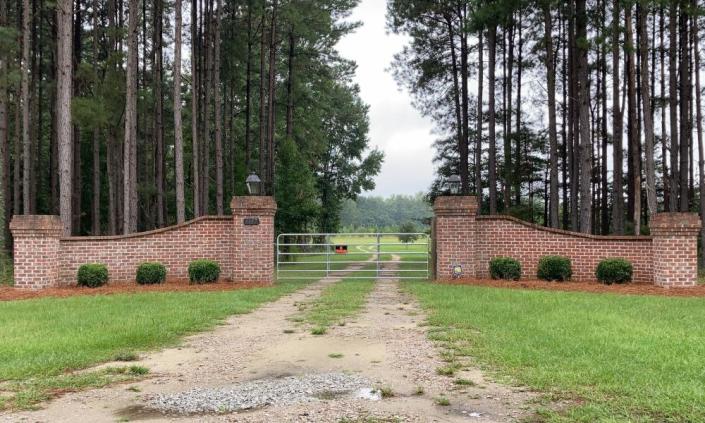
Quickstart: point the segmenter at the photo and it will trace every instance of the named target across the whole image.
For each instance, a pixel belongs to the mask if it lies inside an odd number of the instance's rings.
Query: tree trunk
[[[686,7],[681,6],[679,26],[680,62],[679,70],[680,98],[680,103],[679,107],[680,115],[679,167],[680,175],[680,211],[685,212],[689,211],[689,172],[691,163],[690,156],[690,149],[692,138],[690,120],[691,122],[690,109],[690,95],[692,89],[690,79],[690,53],[688,28],[689,24],[689,14]]]
[[[591,199],[592,149],[592,142],[590,134],[590,114],[589,101],[590,95],[589,88],[587,47],[578,45],[578,66],[579,88],[578,94],[580,107],[580,201],[580,231],[584,233],[591,233],[592,214]],[[587,18],[585,4],[585,0],[577,0],[576,5],[576,35],[579,40],[587,40]]]
[[[251,156],[251,114],[252,92],[252,48],[253,44],[252,39],[252,0],[248,0],[247,15],[247,43],[246,76],[246,85],[245,124],[245,167],[247,172],[252,171]]]
[[[461,192],[464,196],[469,194],[468,152],[469,132],[469,118],[468,75],[468,57],[469,53],[468,48],[467,31],[465,30],[466,8],[468,6],[463,5],[458,7],[458,17],[461,24],[460,41],[461,39],[460,64],[461,104],[462,104],[462,139],[459,144],[459,149],[460,167],[459,171],[461,180]]]
[[[457,149],[459,154],[460,162],[458,173],[462,173],[463,166],[462,161],[463,142],[465,134],[464,133],[463,114],[462,110],[465,104],[461,104],[461,92],[458,74],[458,65],[454,31],[452,19],[450,14],[446,14],[445,19],[448,30],[450,53],[451,51],[451,69],[453,84],[453,96],[455,117],[455,121],[457,141]],[[461,184],[463,183],[461,175]]]
[[[696,126],[698,147],[699,179],[699,208],[702,227],[700,231],[701,245],[705,246],[705,153],[702,149],[705,148],[703,138],[701,100],[700,65],[699,42],[699,28],[698,17],[697,15],[692,18],[692,28],[694,43],[694,63],[695,85]],[[701,248],[701,264],[705,262],[705,248]]]
[[[639,138],[636,126],[638,117],[636,93],[636,72],[633,36],[631,6],[625,7],[625,52],[627,79],[628,115],[628,131],[630,168],[632,177],[630,181],[631,185],[631,193],[632,217],[634,225],[634,231],[635,235],[640,235],[641,213],[641,172],[640,168],[641,162],[639,152]]]
[[[100,163],[100,129],[96,127],[93,131],[92,148],[93,152],[92,161],[93,168],[92,183],[92,234],[96,236],[101,234],[100,210],[101,174]],[[99,25],[98,14],[99,2],[94,0],[93,5],[92,19],[93,23],[93,70],[96,76],[98,75],[97,65],[99,49],[98,51]]]
[[[669,9],[669,48],[668,52],[669,60],[669,98],[670,138],[671,181],[670,194],[670,199],[669,203],[671,212],[677,211],[679,206],[678,200],[679,188],[679,166],[678,156],[679,152],[678,121],[678,112],[677,105],[678,97],[677,74],[677,60],[678,45],[676,27],[678,16],[676,1],[671,1]]]
[[[220,76],[220,52],[222,4],[221,0],[217,0],[217,7],[215,23],[214,62],[214,83],[215,131],[216,167],[216,209],[218,215],[224,215],[223,168],[222,124],[222,114]]]
[[[549,141],[550,147],[549,153],[550,179],[550,205],[549,210],[550,226],[554,228],[559,228],[558,169],[556,121],[555,74],[553,51],[552,22],[551,9],[549,5],[546,5],[543,12],[544,16],[544,33],[546,53],[545,61],[547,76]]]
[[[483,40],[483,31],[478,32],[478,54],[477,105],[476,130],[475,163],[475,193],[481,205],[483,192],[482,183],[482,164],[483,118],[483,97],[484,75],[484,68],[483,55],[484,51]]]
[[[275,133],[275,119],[276,59],[277,32],[276,34],[278,0],[273,0],[271,22],[269,40],[269,73],[268,106],[268,153],[267,177],[269,184],[269,193],[274,194],[274,177],[275,171],[274,169],[276,160],[274,143]]]
[[[73,148],[71,114],[72,86],[72,45],[71,32],[73,12],[73,0],[58,0],[57,5],[57,102],[56,106],[57,120],[57,130],[60,180],[60,215],[65,236],[72,235],[72,209],[73,177]]]
[[[9,126],[7,103],[7,87],[6,83],[7,67],[7,61],[6,52],[0,52],[0,209],[0,250],[4,250],[9,247],[9,232],[8,227],[9,221],[9,209],[8,194],[9,174],[8,170],[9,164],[9,152],[8,137]],[[0,27],[7,25],[7,0],[0,0]]]
[[[641,90],[643,117],[645,144],[646,174],[646,186],[647,206],[649,217],[654,216],[657,212],[656,183],[654,148],[654,137],[653,118],[651,106],[651,92],[649,83],[648,55],[647,6],[643,4],[639,6],[639,25],[638,29],[640,36],[640,44],[639,48],[641,59],[640,67],[641,75]]]
[[[260,42],[259,90],[259,122],[258,120],[259,132],[258,163],[260,178],[262,179],[265,190],[268,188],[266,184],[267,178],[266,129],[265,123],[266,115],[266,98],[265,82],[266,60],[265,54],[266,50],[266,34],[265,25],[266,9],[263,3],[263,6],[260,27],[262,32]]]
[[[286,138],[292,140],[293,138],[294,103],[293,87],[294,85],[294,61],[296,40],[295,38],[293,26],[289,29],[289,47],[287,63],[288,63],[287,90],[286,128]]]
[[[134,233],[137,229],[137,119],[137,93],[138,35],[141,10],[139,0],[129,0],[129,12],[127,42],[126,95],[125,116],[124,159],[124,179],[123,183],[124,199],[123,234]]]
[[[23,158],[22,187],[23,214],[31,214],[31,178],[32,160],[30,132],[30,99],[29,84],[30,44],[30,29],[32,18],[32,12],[29,0],[23,0],[22,23],[22,43],[21,78],[21,89],[22,121],[22,160]],[[15,160],[19,160],[18,156]]]
[[[183,156],[183,138],[182,115],[181,92],[181,81],[182,29],[182,0],[176,0],[175,7],[175,38],[174,61],[173,79],[174,87],[173,99],[175,150],[175,178],[177,223],[183,223],[185,219],[184,159]]]
[[[490,214],[497,214],[496,161],[495,114],[495,77],[496,55],[496,27],[493,23],[489,28],[488,35],[489,52],[488,75],[488,114],[489,120],[488,125],[489,147],[489,158],[488,162],[489,170],[489,192]]]
[[[665,7],[659,5],[659,25],[660,59],[659,63],[660,69],[660,97],[662,102],[660,106],[661,110],[661,143],[663,188],[664,210],[670,210],[670,192],[671,184],[668,163],[668,143],[666,109],[666,90],[665,86],[666,82],[665,65]]]
[[[154,175],[156,190],[156,210],[157,226],[162,228],[165,224],[165,164],[164,155],[165,157],[163,118],[163,104],[164,100],[162,91],[163,77],[163,0],[155,0],[153,14],[153,73],[154,107],[154,123],[153,134],[155,145],[154,165],[155,175]]]
[[[514,23],[513,16],[509,16],[509,23],[505,32],[506,37],[505,41],[508,52],[504,65],[504,70],[506,71],[505,78],[503,82],[506,95],[503,112],[504,120],[504,176],[504,188],[503,192],[504,210],[507,210],[511,205],[512,176],[513,164],[511,148],[512,132],[512,84],[514,53]]]
[[[193,209],[194,217],[201,216],[200,199],[199,149],[198,114],[198,107],[199,97],[197,64],[199,60],[194,60],[194,57],[198,57],[198,5],[197,0],[192,0],[191,11],[191,82],[192,146],[192,168],[193,176],[192,180],[193,190]]]

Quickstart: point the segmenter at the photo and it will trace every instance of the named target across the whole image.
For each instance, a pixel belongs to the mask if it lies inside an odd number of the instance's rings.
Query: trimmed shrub
[[[608,285],[615,283],[618,284],[626,283],[632,281],[633,268],[632,264],[628,260],[621,258],[610,258],[601,261],[598,265],[595,272],[596,278],[601,282]]]
[[[77,280],[78,286],[94,288],[102,286],[107,283],[109,276],[107,266],[101,263],[92,263],[86,264],[80,266],[77,273]]]
[[[220,273],[220,267],[217,262],[210,260],[194,260],[189,265],[188,270],[190,282],[196,284],[210,283],[215,282],[218,280]]]
[[[489,268],[492,279],[517,280],[521,278],[521,264],[515,259],[508,257],[495,257],[490,262]]]
[[[136,272],[136,282],[141,285],[159,284],[165,282],[167,271],[164,265],[158,262],[146,262],[139,265]]]
[[[568,257],[560,256],[544,256],[540,258],[537,269],[537,278],[549,281],[566,281],[570,279],[572,275],[572,270],[571,261]]]

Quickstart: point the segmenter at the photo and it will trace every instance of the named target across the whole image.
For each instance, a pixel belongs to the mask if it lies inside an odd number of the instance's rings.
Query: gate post
[[[14,215],[9,227],[14,239],[14,279],[16,287],[22,289],[31,289],[35,290],[59,286],[60,261],[60,238],[64,229],[59,216],[49,215]]]
[[[700,219],[697,213],[659,213],[651,217],[650,228],[653,239],[653,250],[654,284],[665,287],[672,287],[695,286],[697,282],[698,266],[697,248],[699,231],[701,227]]]
[[[477,209],[477,199],[473,196],[443,196],[436,198],[434,204],[433,241],[433,253],[435,262],[434,273],[436,279],[447,280],[459,276],[472,278],[476,276],[475,241],[476,233],[475,228]],[[454,276],[453,267],[462,268],[462,274]]]
[[[232,199],[231,206],[233,217],[233,270],[232,281],[237,282],[264,283],[269,284],[273,283],[275,278],[274,249],[274,218],[277,208],[274,198],[270,196],[237,196]]]

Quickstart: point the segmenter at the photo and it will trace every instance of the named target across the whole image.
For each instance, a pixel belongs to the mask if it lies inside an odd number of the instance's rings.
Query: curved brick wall
[[[79,266],[89,262],[104,262],[108,267],[111,282],[134,282],[136,268],[141,263],[147,261],[158,261],[166,265],[169,279],[188,279],[187,268],[190,261],[200,258],[215,260],[220,263],[222,279],[231,280],[233,273],[232,245],[233,241],[233,218],[228,216],[205,216],[179,225],[152,231],[122,236],[80,237],[60,238],[59,258],[60,262],[59,277],[60,284],[64,285],[76,283],[76,273]]]
[[[541,256],[550,255],[562,255],[572,258],[573,280],[588,281],[595,280],[594,272],[597,265],[603,258],[620,257],[630,260],[634,266],[634,282],[654,282],[652,237],[616,236],[595,236],[542,227],[508,216],[476,216],[477,239],[476,244],[477,276],[489,278],[488,266],[491,259],[498,256],[510,256],[520,261],[522,265],[522,277],[535,279],[537,264]]]

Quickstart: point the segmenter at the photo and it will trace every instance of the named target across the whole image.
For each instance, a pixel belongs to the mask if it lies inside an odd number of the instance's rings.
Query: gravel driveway
[[[468,367],[451,378],[438,375],[436,369],[446,364],[440,359],[440,351],[426,337],[425,316],[414,300],[401,291],[398,281],[379,280],[363,311],[340,326],[333,327],[323,336],[312,336],[308,327],[292,322],[300,304],[314,300],[326,286],[340,281],[332,278],[322,280],[246,315],[236,316],[212,331],[187,338],[181,346],[150,354],[137,364],[150,368],[152,376],[142,382],[64,395],[36,411],[0,415],[0,421],[62,422],[170,421],[296,422],[361,422],[374,421],[445,422],[498,422],[511,421],[530,416],[532,394],[523,390],[492,383],[476,368]],[[473,381],[473,386],[454,384],[454,377]],[[448,398],[450,406],[437,405],[439,397]]]

